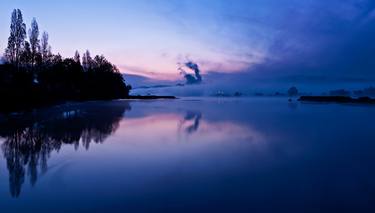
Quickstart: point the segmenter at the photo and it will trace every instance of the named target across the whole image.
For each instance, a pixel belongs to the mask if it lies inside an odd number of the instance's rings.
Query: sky
[[[259,78],[312,80],[317,79],[329,79],[349,81],[375,81],[375,1],[371,0],[194,0],[72,0],[57,1],[36,0],[3,0],[0,9],[0,50],[5,49],[9,32],[10,14],[15,7],[23,11],[25,22],[29,28],[32,17],[37,19],[40,29],[49,33],[53,52],[68,57],[72,57],[76,49],[82,52],[88,49],[94,54],[102,54],[119,67],[121,72],[145,76],[156,79],[173,80],[181,77],[177,69],[179,64],[191,60],[199,64],[204,75],[209,76],[232,76],[242,80]]]

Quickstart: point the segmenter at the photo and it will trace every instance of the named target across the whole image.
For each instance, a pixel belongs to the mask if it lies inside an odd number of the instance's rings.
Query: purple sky
[[[60,52],[64,57],[71,57],[76,49],[82,52],[88,49],[94,54],[103,54],[120,68],[121,72],[143,75],[160,79],[179,79],[177,63],[192,60],[198,62],[205,75],[209,72],[242,73],[264,73],[263,75],[285,74],[334,75],[354,77],[373,76],[374,64],[368,61],[374,54],[373,46],[375,13],[374,5],[371,0],[333,0],[328,2],[324,0],[230,0],[109,0],[105,1],[91,0],[73,0],[57,1],[37,0],[33,1],[21,0],[5,0],[0,9],[0,50],[5,49],[9,31],[10,13],[15,8],[21,8],[28,28],[33,17],[37,19],[41,29],[49,32],[54,54]]]

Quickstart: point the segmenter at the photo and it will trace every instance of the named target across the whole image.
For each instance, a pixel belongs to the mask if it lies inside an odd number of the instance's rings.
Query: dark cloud
[[[323,79],[355,81],[362,80],[375,80],[375,20],[374,13],[375,1],[331,1],[333,2],[319,1],[322,3],[316,3],[310,8],[292,8],[279,23],[281,31],[270,46],[268,50],[269,54],[265,61],[251,68],[250,71],[261,76],[276,78],[285,78],[288,76],[295,79]]]
[[[188,85],[195,84],[200,84],[202,81],[202,77],[201,72],[199,68],[198,64],[195,63],[191,61],[188,62],[184,63],[183,62],[183,66],[187,67],[188,68],[193,71],[194,71],[194,75],[188,73],[184,70],[182,66],[180,66],[178,70],[179,70],[182,75],[183,75],[186,80],[186,84],[190,84]]]

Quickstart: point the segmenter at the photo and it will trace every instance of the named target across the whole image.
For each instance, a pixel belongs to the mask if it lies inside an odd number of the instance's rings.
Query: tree
[[[299,94],[298,89],[294,86],[292,87],[288,90],[288,94],[290,97],[297,96]]]
[[[74,57],[74,61],[77,63],[81,64],[80,55],[78,51],[76,50]]]
[[[63,61],[63,59],[61,55],[60,54],[59,52],[57,55],[53,55],[51,58],[52,64],[54,65],[58,65],[62,63]]]
[[[96,72],[106,72],[115,73],[119,72],[116,66],[111,63],[102,55],[97,55],[92,62],[91,69],[92,69]]]
[[[91,69],[92,67],[93,61],[90,54],[89,50],[85,50],[87,51],[83,54],[82,61],[82,65],[84,70],[87,71]]]
[[[26,26],[24,22],[23,21],[22,13],[20,9],[14,9],[11,16],[10,35],[8,39],[8,44],[5,55],[8,61],[9,62],[14,64],[19,65],[19,62],[23,47],[26,36]]]
[[[33,61],[31,47],[30,48],[30,43],[26,41],[25,40],[24,47],[20,56],[20,64],[25,67],[31,64],[32,64],[32,59]]]
[[[34,17],[31,23],[31,29],[29,29],[29,36],[31,53],[32,62],[31,60],[32,65],[36,65],[35,64],[37,60],[37,54],[39,53],[40,49],[39,33],[39,29],[38,24],[35,18]],[[47,44],[48,42],[48,37],[47,39]]]
[[[51,51],[51,46],[49,44],[48,39],[49,41],[49,36],[47,32],[43,32],[41,40],[41,44],[40,53],[42,58],[42,62],[45,63],[48,61],[52,54]]]
[[[131,87],[125,83],[123,76],[119,71],[114,64],[110,63],[104,56],[99,55],[92,58],[88,50],[83,54],[81,66],[81,59],[77,50],[73,58],[64,58],[59,54],[53,56],[49,42],[49,35],[45,32],[39,37],[39,28],[35,19],[33,19],[28,33],[29,37],[26,41],[26,26],[23,22],[22,14],[20,10],[13,10],[8,45],[5,52],[6,60],[11,63],[2,64],[0,57],[0,96],[5,101],[0,104],[0,111],[11,111],[31,109],[32,107],[64,102],[62,101],[113,99],[124,98],[128,96]],[[38,65],[36,70],[33,65]]]

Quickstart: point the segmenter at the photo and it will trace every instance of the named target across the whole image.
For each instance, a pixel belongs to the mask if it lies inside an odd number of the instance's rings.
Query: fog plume
[[[191,61],[184,63],[182,67],[181,65],[178,70],[179,70],[182,75],[183,75],[186,80],[186,84],[192,85],[193,84],[200,84],[202,81],[201,71],[200,70],[198,64],[195,63]],[[183,69],[185,67],[193,71],[194,71],[194,75],[189,73]]]

